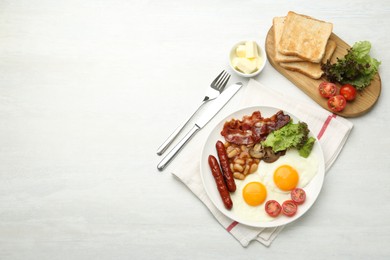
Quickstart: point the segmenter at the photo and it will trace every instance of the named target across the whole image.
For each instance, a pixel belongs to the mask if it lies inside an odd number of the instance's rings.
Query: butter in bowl
[[[259,74],[263,69],[266,63],[266,55],[264,49],[259,46],[255,41],[242,41],[233,46],[231,50],[229,58],[229,63],[232,69],[239,75],[243,77],[253,77]]]

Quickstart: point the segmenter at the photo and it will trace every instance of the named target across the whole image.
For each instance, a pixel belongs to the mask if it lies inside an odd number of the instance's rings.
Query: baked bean
[[[228,153],[232,151],[233,149],[234,151],[234,147],[232,146],[226,146],[226,152]]]
[[[231,151],[227,153],[228,158],[232,158],[236,156],[238,153],[239,152],[235,149],[231,150]]]
[[[237,179],[244,180],[245,179],[245,175],[239,172],[234,172],[233,175],[233,177]]]
[[[244,169],[243,174],[246,175],[248,174],[251,167],[251,166],[247,164]]]
[[[249,173],[249,174],[254,173],[258,168],[258,164],[254,163],[250,166]]]
[[[240,153],[239,157],[243,159],[250,158],[250,154],[247,152],[244,151]]]
[[[242,166],[239,164],[234,164],[234,167],[233,167],[235,171],[238,171],[242,173],[244,169],[243,166]]]
[[[250,149],[246,146],[244,145],[240,145],[242,146],[240,147],[242,152],[248,152],[249,150]]]
[[[230,163],[230,168],[233,173],[234,171],[234,164],[232,163]]]
[[[243,165],[245,164],[245,161],[243,159],[237,158],[233,161],[238,164]]]

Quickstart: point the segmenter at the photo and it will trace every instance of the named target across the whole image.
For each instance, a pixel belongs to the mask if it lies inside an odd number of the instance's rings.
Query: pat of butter
[[[259,47],[255,41],[244,41],[239,44],[232,50],[230,58],[231,58],[230,63],[234,69],[242,73],[247,74],[252,74],[261,69],[265,62],[264,57],[261,57]]]
[[[262,58],[258,56],[256,59],[256,70],[260,69],[263,64],[263,59]]]
[[[257,68],[257,59],[250,59],[238,57],[237,57],[233,59],[232,63],[234,67],[240,71],[241,71],[246,74],[250,74],[256,70]]]
[[[257,46],[257,44],[253,41],[248,41],[245,43],[246,51],[246,58],[254,58],[258,57]]]
[[[239,45],[236,50],[236,53],[237,57],[246,57],[246,46],[244,45]]]

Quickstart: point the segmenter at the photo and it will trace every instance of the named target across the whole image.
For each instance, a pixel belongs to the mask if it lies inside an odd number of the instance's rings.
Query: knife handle
[[[202,101],[202,102],[189,118],[176,129],[167,139],[158,149],[157,152],[158,155],[162,155],[167,149],[169,146],[174,140],[182,130],[193,117],[205,103],[207,101]]]
[[[196,125],[194,125],[194,126],[181,140],[169,153],[165,156],[157,166],[158,170],[162,171],[171,161],[184,146],[194,135],[200,128]]]

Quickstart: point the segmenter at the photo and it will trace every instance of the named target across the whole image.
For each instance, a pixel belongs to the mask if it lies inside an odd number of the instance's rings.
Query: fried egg
[[[265,210],[265,203],[269,200],[276,200],[281,204],[286,200],[290,199],[290,190],[296,187],[304,188],[313,178],[316,175],[318,167],[318,161],[316,157],[313,153],[307,158],[301,157],[296,149],[287,151],[285,155],[280,157],[277,161],[270,163],[260,162],[258,169],[255,173],[247,175],[244,180],[235,179],[236,185],[236,191],[230,195],[233,202],[232,212],[243,221],[267,222],[275,219],[267,214]]]
[[[265,212],[264,207],[265,203],[268,199],[269,195],[265,186],[261,181],[260,176],[256,173],[248,175],[244,180],[235,180],[236,184],[236,191],[233,193],[231,193],[231,197],[233,204],[232,212],[241,219],[247,221],[270,221],[273,219]]]
[[[286,154],[273,163],[260,162],[258,169],[258,173],[260,176],[261,181],[267,188],[269,190],[280,193],[290,193],[291,190],[297,187],[302,188],[306,187],[309,182],[313,179],[317,172],[318,166],[318,160],[313,152],[308,158],[301,157],[296,149],[291,149],[286,152]]]

